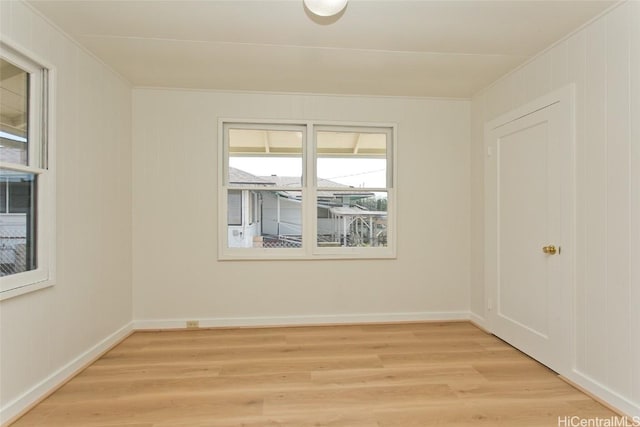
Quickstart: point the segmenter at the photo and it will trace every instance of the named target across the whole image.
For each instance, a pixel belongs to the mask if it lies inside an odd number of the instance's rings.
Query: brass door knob
[[[542,249],[543,253],[551,255],[553,255],[557,253],[557,250],[555,246],[554,245],[550,245],[548,246],[544,246]]]

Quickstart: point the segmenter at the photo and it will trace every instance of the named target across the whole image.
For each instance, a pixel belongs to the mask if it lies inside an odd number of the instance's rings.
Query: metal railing
[[[300,248],[302,245],[301,236],[289,236],[285,235],[275,236],[270,236],[266,235],[268,236],[263,236],[262,247],[267,248]]]
[[[27,249],[26,240],[24,237],[14,236],[8,236],[3,232],[0,236],[0,276],[6,276],[26,271],[27,269]]]

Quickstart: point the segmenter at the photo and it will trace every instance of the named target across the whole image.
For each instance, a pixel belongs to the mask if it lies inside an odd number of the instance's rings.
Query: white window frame
[[[28,271],[0,277],[0,301],[52,286],[55,282],[55,203],[54,146],[54,85],[55,69],[29,52],[4,37],[0,44],[0,57],[29,73],[29,125],[28,164],[24,165],[0,161],[0,168],[36,175],[36,268]]]
[[[331,259],[397,259],[397,230],[396,223],[397,201],[396,193],[397,183],[397,125],[393,123],[368,123],[297,120],[255,120],[220,118],[218,124],[218,259],[222,261],[231,260],[290,260],[295,259],[308,260]],[[227,211],[227,191],[237,189],[228,185],[228,170],[229,166],[228,147],[228,128],[238,129],[283,130],[303,130],[302,175],[302,248],[228,248]],[[317,243],[317,192],[323,189],[317,187],[316,161],[317,157],[315,140],[317,131],[358,132],[387,133],[387,188],[366,188],[367,191],[387,193],[387,222],[388,238],[386,247],[319,247]],[[242,189],[261,191],[281,190],[296,191],[298,189],[273,187],[246,186]]]

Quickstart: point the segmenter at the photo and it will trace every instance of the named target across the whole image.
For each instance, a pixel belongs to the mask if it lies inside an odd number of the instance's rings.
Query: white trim
[[[33,174],[38,175],[48,172],[46,171],[48,170],[37,167],[23,165],[19,164],[3,162],[0,161],[0,169],[6,169],[17,172],[21,172]]]
[[[610,405],[614,408],[631,417],[640,417],[640,403],[634,402],[604,385],[598,381],[575,369],[565,374],[561,374],[568,380],[574,383],[579,387],[590,393]]]
[[[470,321],[480,327],[488,331],[488,329],[487,320],[483,317],[482,317],[475,313],[471,312],[469,314],[469,321]]]
[[[302,92],[288,91],[281,92],[270,90],[252,90],[230,89],[221,89],[209,88],[197,89],[186,87],[170,87],[141,85],[139,86],[134,86],[132,90],[153,91],[165,91],[188,92],[222,94],[255,95],[272,95],[302,97],[321,97],[344,98],[373,99],[396,99],[438,101],[469,102],[472,97],[448,97],[426,96],[394,95],[368,94],[334,93],[301,91]]]
[[[133,331],[132,322],[130,322],[79,355],[75,358],[32,387],[27,391],[13,400],[5,404],[0,409],[0,425],[3,425],[19,416],[59,387],[75,376],[83,369],[100,357],[107,351],[127,337]]]
[[[573,101],[575,89],[575,82],[570,84],[539,97],[523,105],[521,105],[509,111],[490,121],[485,124],[485,133],[496,128],[504,125],[545,108],[553,104],[561,102],[568,102],[571,104]]]
[[[289,326],[326,325],[368,323],[387,323],[413,321],[470,321],[470,313],[465,311],[452,311],[450,312],[423,312],[389,313],[349,314],[325,315],[281,316],[267,317],[241,317],[190,319],[141,319],[133,321],[134,330],[185,329],[187,320],[198,320],[200,328],[231,327],[268,327]]]
[[[28,165],[13,164],[4,162],[0,163],[0,167],[37,175],[36,193],[37,269],[0,278],[0,301],[55,285],[56,271],[56,183],[55,160],[56,120],[56,93],[57,71],[55,66],[9,38],[3,37],[0,43],[0,50],[4,58],[20,67],[30,74],[29,125],[32,133],[31,140],[40,144],[28,144]],[[41,78],[33,78],[37,72]]]
[[[43,280],[45,281],[36,282],[20,286],[14,287],[5,291],[0,291],[0,301],[6,300],[21,295],[28,293],[33,292],[53,286],[54,282],[51,280]],[[36,269],[31,271],[37,271]]]

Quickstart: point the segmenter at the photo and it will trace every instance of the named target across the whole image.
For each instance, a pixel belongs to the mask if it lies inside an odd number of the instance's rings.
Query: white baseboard
[[[133,331],[132,322],[124,326],[101,341],[34,386],[22,395],[0,407],[0,425],[4,426],[25,412],[66,382],[80,371],[130,334]]]
[[[426,312],[392,313],[355,314],[337,315],[285,316],[269,317],[247,317],[213,318],[165,319],[147,319],[133,320],[133,330],[182,329],[186,327],[186,320],[198,320],[200,328],[231,327],[249,327],[319,325],[363,323],[375,323],[421,321],[460,321],[469,320],[470,313],[465,311],[459,312]]]
[[[563,375],[565,379],[580,389],[594,398],[612,409],[617,411],[636,420],[640,421],[640,403],[634,402],[610,389],[596,380],[583,373],[575,369],[567,375]],[[628,424],[631,425],[638,425],[636,424]]]
[[[485,330],[486,331],[488,331],[488,326],[485,318],[478,315],[472,312],[471,312],[467,315],[469,315],[469,320],[477,326]]]

